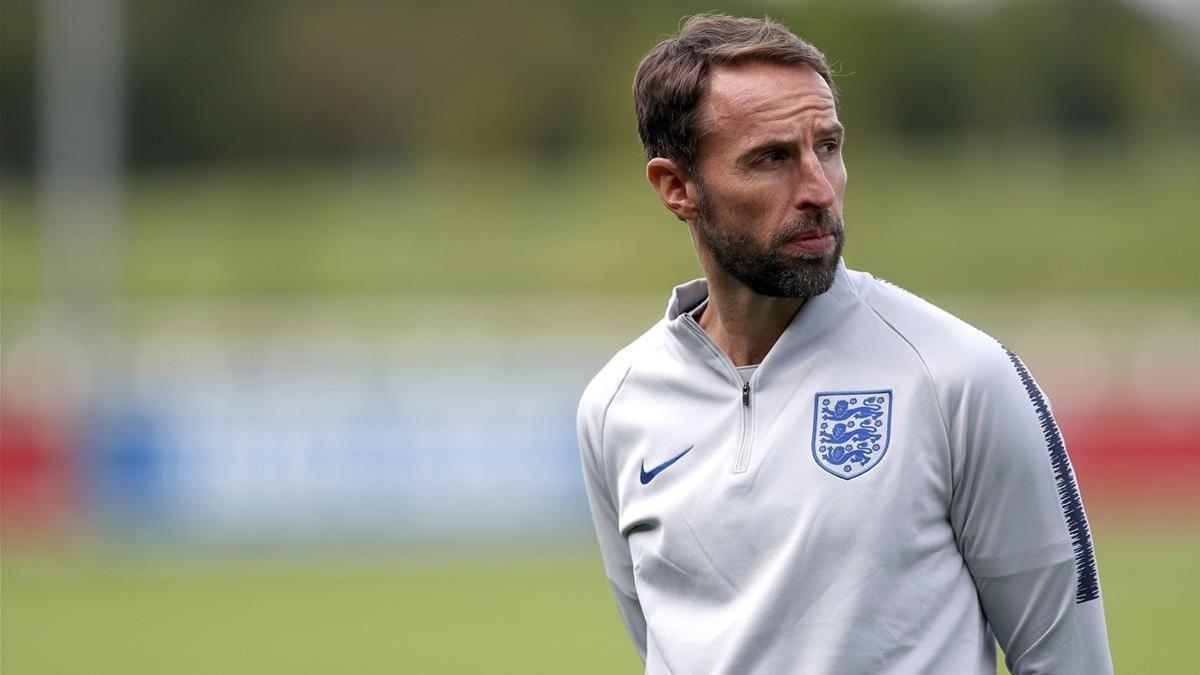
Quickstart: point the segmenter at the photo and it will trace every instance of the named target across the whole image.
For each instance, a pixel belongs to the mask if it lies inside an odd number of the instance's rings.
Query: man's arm
[[[963,556],[975,581],[983,610],[1005,653],[1007,666],[1014,675],[1049,673],[1059,675],[1112,673],[1112,668],[1092,539],[1066,448],[1045,397],[1017,356],[997,346],[994,353],[981,357],[966,378],[957,406],[948,408],[951,447],[955,464],[951,519]]]
[[[634,584],[633,567],[627,540],[620,533],[615,495],[609,486],[603,464],[603,426],[608,407],[621,383],[606,383],[609,373],[602,371],[585,392],[578,409],[577,430],[586,491],[606,574],[613,589],[622,618],[630,634],[640,658],[645,662],[647,650],[646,623]]]

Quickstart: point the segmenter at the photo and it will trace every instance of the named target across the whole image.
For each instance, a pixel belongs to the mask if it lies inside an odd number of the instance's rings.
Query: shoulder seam
[[[623,387],[633,366],[633,359],[630,359],[618,384],[605,405],[600,421],[600,435],[598,445],[599,461],[600,473],[605,485],[605,489],[610,495],[614,495],[609,484],[609,479],[605,457],[604,440],[606,424],[608,412],[617,395]]]
[[[936,386],[936,381],[922,353],[905,334],[889,321],[856,290],[853,294],[857,300],[870,311],[902,340],[914,353],[921,365],[931,386],[931,392],[940,419],[942,423],[943,436],[950,460],[951,471],[950,484],[954,488],[953,465],[953,453],[949,451],[951,446],[950,441],[950,432],[949,427]],[[872,284],[880,282],[877,278],[871,276],[869,280]]]

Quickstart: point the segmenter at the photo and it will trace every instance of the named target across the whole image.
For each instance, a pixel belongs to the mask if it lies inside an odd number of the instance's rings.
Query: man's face
[[[823,79],[808,66],[753,63],[717,67],[710,73],[709,88],[703,105],[697,169],[695,173],[697,216],[693,223],[702,259],[706,254],[723,270],[758,294],[775,297],[810,297],[829,290],[844,241],[842,203],[846,177],[841,151],[843,132],[837,119],[833,94]]]

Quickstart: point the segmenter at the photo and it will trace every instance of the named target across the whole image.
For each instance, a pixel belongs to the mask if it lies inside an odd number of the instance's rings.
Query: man
[[[647,673],[947,673],[995,673],[994,633],[1014,673],[1094,674],[1112,671],[1092,543],[1069,459],[1045,398],[1020,360],[993,339],[914,296],[842,264],[844,169],[831,73],[822,53],[775,22],[699,15],[649,52],[638,68],[634,85],[639,132],[648,156],[647,176],[665,207],[688,225],[705,277],[675,288],[664,319],[614,357],[590,383],[579,406],[578,431],[587,490],[608,577]]]

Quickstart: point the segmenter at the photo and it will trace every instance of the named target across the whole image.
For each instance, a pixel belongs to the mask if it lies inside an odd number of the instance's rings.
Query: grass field
[[[86,673],[94,675],[320,673],[636,673],[640,665],[624,633],[597,558],[587,550],[573,554],[551,553],[541,557],[459,558],[415,555],[355,559],[265,560],[138,558],[104,556],[54,560],[9,555],[3,563],[3,672],[9,675]],[[1197,577],[1200,536],[1194,523],[1181,531],[1097,526],[1096,537],[1110,636],[1117,672],[1166,674],[1199,672],[1200,659],[1194,639],[1200,632],[1200,581]]]

